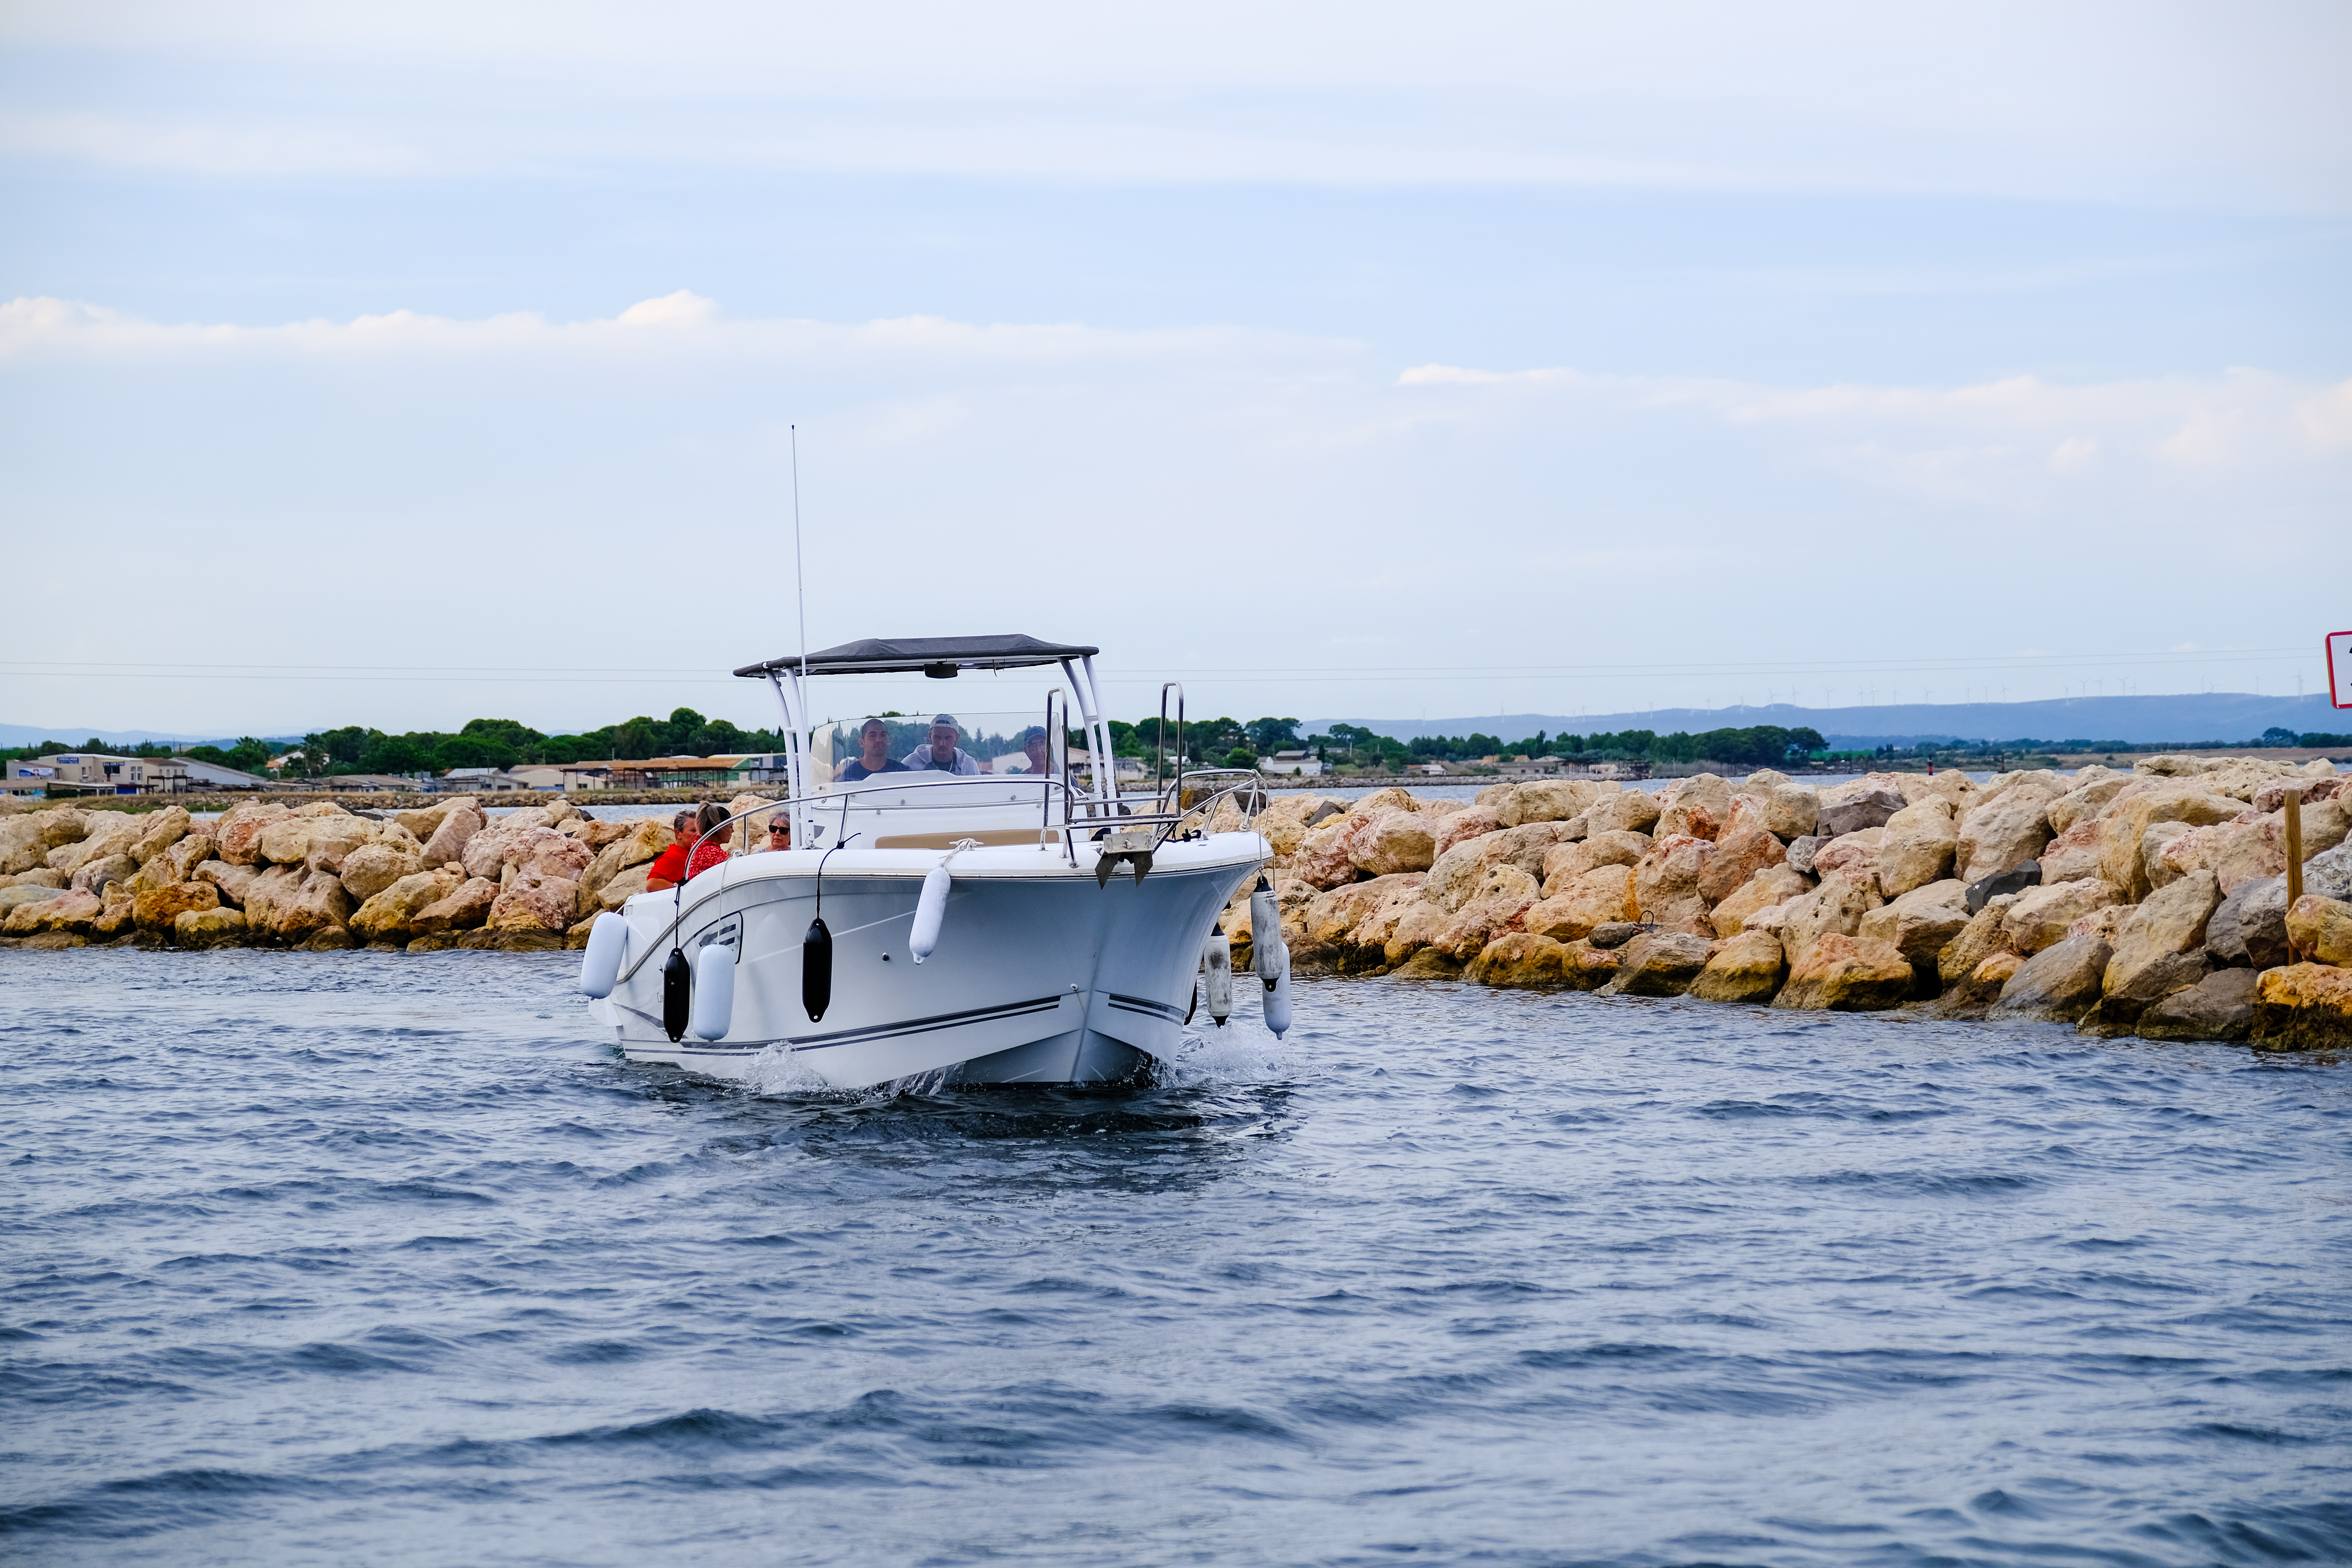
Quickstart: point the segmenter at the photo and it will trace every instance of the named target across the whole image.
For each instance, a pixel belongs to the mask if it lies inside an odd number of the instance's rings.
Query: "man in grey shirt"
[[[930,728],[929,743],[919,747],[902,759],[904,765],[915,771],[935,771],[956,775],[978,775],[984,771],[977,759],[961,750],[959,744],[960,726],[952,715],[943,713],[935,716]]]

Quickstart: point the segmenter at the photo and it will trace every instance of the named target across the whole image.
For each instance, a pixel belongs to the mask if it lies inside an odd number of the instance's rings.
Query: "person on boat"
[[[902,760],[908,768],[916,771],[935,771],[956,775],[975,776],[985,771],[978,760],[962,750],[958,743],[961,732],[960,726],[951,714],[936,715],[930,727],[929,742],[911,752]]]
[[[1049,737],[1043,726],[1029,726],[1023,737],[1023,745],[1026,759],[1025,773],[1032,775],[1050,775]]]
[[[729,857],[721,837],[714,837],[695,847],[699,837],[721,827],[730,814],[715,802],[677,814],[673,826],[675,842],[658,856],[649,869],[646,883],[648,891],[666,890],[726,860]]]
[[[767,828],[767,849],[772,851],[789,850],[792,847],[790,820],[781,810],[771,816]]]
[[[842,764],[835,773],[835,782],[859,782],[878,773],[912,772],[908,765],[890,759],[887,754],[889,737],[887,725],[879,718],[868,718],[861,727],[859,755]]]

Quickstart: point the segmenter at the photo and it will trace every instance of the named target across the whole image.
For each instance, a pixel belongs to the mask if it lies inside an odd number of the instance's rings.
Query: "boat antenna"
[[[791,443],[795,558],[795,582],[798,608],[801,678],[804,691],[807,677],[807,665],[804,576],[803,565],[801,510],[797,462],[797,424],[789,426]]]

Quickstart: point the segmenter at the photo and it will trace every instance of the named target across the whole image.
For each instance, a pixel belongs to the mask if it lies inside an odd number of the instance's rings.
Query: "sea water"
[[[15,1563],[2279,1563],[2352,1561],[2352,1064],[2231,1047],[2085,1040],[2058,1027],[1954,1025],[1374,980],[1301,982],[1292,1035],[1274,1042],[1244,1003],[1231,1026],[1195,1032],[1158,1084],[1114,1090],[825,1090],[783,1059],[749,1089],[619,1061],[583,1015],[565,954],[0,952],[6,1243],[0,1273],[0,1552]]]

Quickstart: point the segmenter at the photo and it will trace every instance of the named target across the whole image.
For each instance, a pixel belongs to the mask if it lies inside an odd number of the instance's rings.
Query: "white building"
[[[1257,769],[1264,773],[1302,776],[1320,776],[1325,771],[1325,763],[1306,750],[1286,750],[1275,752],[1272,756],[1261,759]]]
[[[40,795],[53,788],[62,793],[134,795],[185,789],[190,776],[187,758],[143,758],[75,752],[7,762],[0,790],[11,795]]]

